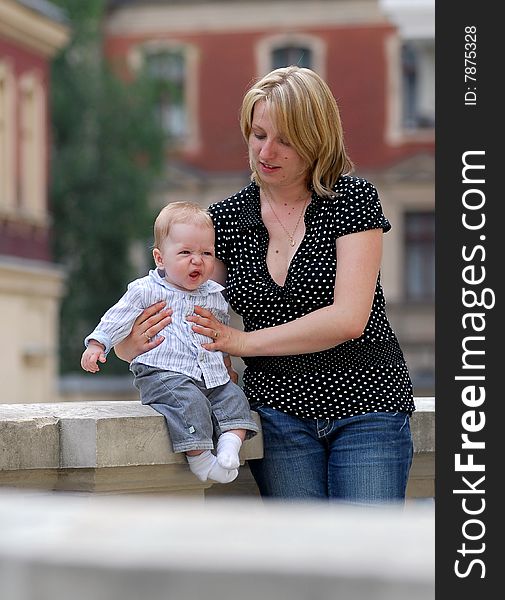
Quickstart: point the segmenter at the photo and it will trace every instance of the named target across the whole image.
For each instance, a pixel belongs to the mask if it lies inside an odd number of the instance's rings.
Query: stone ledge
[[[190,598],[258,600],[262,598],[281,600],[333,599],[432,600],[434,596],[434,506],[418,505],[365,508],[343,505],[316,503],[255,502],[250,499],[215,499],[202,503],[190,498],[110,497],[0,490],[0,597],[4,600],[52,599],[167,600]]]
[[[172,452],[169,437],[164,418],[152,408],[137,401],[90,402],[30,404],[0,404],[0,486],[107,493],[130,493],[134,492],[202,495],[214,482],[200,482],[189,470],[183,454]],[[262,438],[261,433],[242,444],[241,461],[262,457]],[[254,419],[259,423],[259,416],[253,412]]]
[[[201,495],[208,494],[258,495],[247,465],[241,467],[238,481],[225,485],[199,482],[190,472],[183,454],[173,454],[164,419],[159,413],[137,401],[90,402],[31,404],[0,404],[0,486],[108,493],[185,493]],[[415,456],[409,483],[409,495],[415,497],[432,497],[434,493],[434,409],[434,398],[418,398],[411,424],[414,442]],[[262,457],[262,438],[261,433],[242,445],[241,462]],[[254,419],[260,424],[258,415],[253,412]]]
[[[136,401],[115,401],[109,402],[95,401],[90,402],[30,404],[0,404],[0,431],[11,431],[9,438],[11,443],[2,445],[0,457],[0,470],[68,468],[98,468],[155,465],[187,464],[183,454],[172,452],[168,433],[163,417],[149,406],[145,406]],[[261,433],[243,444],[241,455],[242,460],[262,457]],[[253,412],[254,419],[259,423],[259,416]]]

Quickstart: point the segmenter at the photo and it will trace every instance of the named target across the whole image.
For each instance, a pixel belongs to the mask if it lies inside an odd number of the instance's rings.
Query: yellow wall
[[[57,376],[58,314],[59,301],[63,291],[63,273],[53,265],[6,258],[0,258],[0,320],[1,342],[0,379],[2,386],[3,403],[28,403],[53,402],[56,395]]]

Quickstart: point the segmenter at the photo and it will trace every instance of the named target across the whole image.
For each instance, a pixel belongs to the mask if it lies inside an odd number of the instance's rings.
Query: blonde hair
[[[340,176],[353,171],[353,165],[346,153],[343,136],[343,130],[337,103],[329,87],[318,74],[309,69],[295,66],[290,66],[274,70],[252,85],[245,94],[240,113],[240,127],[245,140],[248,144],[251,132],[254,108],[258,101],[264,100],[273,112],[279,134],[286,138],[305,162],[307,169],[307,186],[321,196],[333,196],[332,187]],[[250,155],[251,179],[261,186],[261,177],[255,168]]]
[[[211,217],[207,211],[197,204],[185,201],[178,201],[167,204],[159,213],[154,223],[154,248],[160,248],[163,242],[169,234],[171,227],[176,223],[189,223],[213,229],[213,222]]]

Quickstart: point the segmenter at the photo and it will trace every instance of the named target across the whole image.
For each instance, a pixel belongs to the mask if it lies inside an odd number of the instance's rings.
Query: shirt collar
[[[163,272],[158,269],[153,269],[149,271],[149,276],[156,284],[166,288],[173,292],[177,292],[193,296],[206,296],[212,293],[220,292],[226,289],[223,286],[215,281],[210,279],[194,290],[183,290],[171,284],[164,279]]]

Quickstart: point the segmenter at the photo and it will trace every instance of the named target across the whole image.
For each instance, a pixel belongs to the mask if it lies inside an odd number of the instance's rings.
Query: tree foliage
[[[152,229],[153,212],[149,207],[149,193],[160,171],[163,159],[163,136],[154,117],[152,88],[146,78],[139,76],[132,82],[125,82],[112,72],[102,50],[102,25],[105,0],[59,0],[58,4],[67,12],[73,32],[71,43],[53,60],[51,83],[51,118],[52,144],[50,196],[52,205],[54,250],[55,260],[64,266],[67,274],[66,293],[62,303],[60,323],[60,362],[62,372],[78,371],[84,336],[91,331],[105,310],[115,302],[124,291],[127,281],[137,275],[131,263],[131,245],[134,240],[144,239],[147,252]],[[109,374],[126,371],[126,365],[110,354],[106,369]]]

